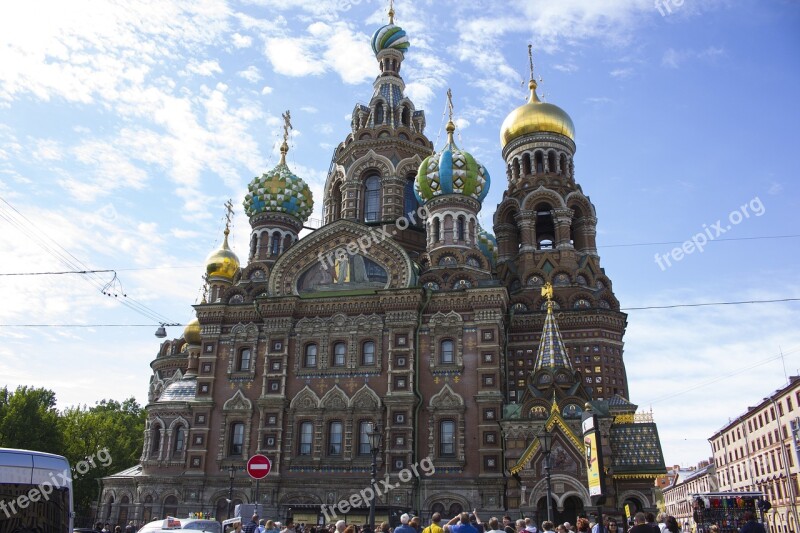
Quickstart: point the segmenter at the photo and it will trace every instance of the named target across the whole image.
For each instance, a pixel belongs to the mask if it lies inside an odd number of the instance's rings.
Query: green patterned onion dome
[[[478,237],[478,246],[483,255],[489,260],[490,264],[495,265],[497,260],[497,243],[495,237],[482,228],[479,228]]]
[[[307,184],[300,178],[291,172],[283,160],[275,168],[253,179],[248,187],[249,191],[245,197],[244,206],[246,214],[250,217],[266,212],[279,212],[291,215],[304,222],[308,219],[313,210],[313,197]]]
[[[415,182],[415,193],[420,203],[424,203],[439,195],[448,194],[459,194],[472,197],[481,203],[487,195],[490,185],[490,175],[484,166],[475,160],[471,154],[458,148],[453,141],[454,124],[450,121],[447,126],[448,136],[448,141],[443,150],[426,158],[420,166]]]
[[[378,29],[373,36],[372,41],[372,49],[376,55],[381,51],[387,49],[396,49],[403,53],[408,50],[410,44],[406,32],[394,24],[390,23]]]

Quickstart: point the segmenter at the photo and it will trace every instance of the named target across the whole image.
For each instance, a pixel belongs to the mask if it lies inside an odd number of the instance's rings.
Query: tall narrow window
[[[305,349],[304,367],[309,368],[316,368],[317,364],[317,344],[308,344]]]
[[[383,124],[384,120],[384,109],[382,104],[378,103],[376,106],[375,119],[375,124],[378,125]]]
[[[367,222],[379,221],[380,211],[380,177],[373,175],[366,179],[365,184],[365,210],[364,220]]]
[[[272,234],[271,247],[271,255],[278,255],[280,250],[280,246],[281,236],[279,232],[275,232]]]
[[[441,364],[450,364],[454,363],[454,345],[453,341],[448,339],[441,342]]]
[[[369,433],[372,428],[372,422],[368,421],[359,421],[359,446],[358,451],[359,455],[369,455],[371,452],[371,448],[370,444]]]
[[[330,423],[329,432],[329,450],[328,454],[334,456],[342,455],[342,449],[343,427],[342,422],[336,421]]]
[[[455,456],[455,422],[451,420],[441,420],[440,425],[439,455],[443,457],[450,457]]]
[[[536,172],[539,173],[543,173],[544,171],[543,156],[542,152],[536,152],[535,157],[535,162]]]
[[[184,447],[184,443],[185,435],[183,426],[178,425],[175,430],[175,434],[174,453],[177,454],[183,451]]]
[[[362,365],[375,365],[375,343],[372,341],[368,341],[363,343],[362,354]]]
[[[244,432],[244,423],[240,422],[236,422],[231,425],[231,431],[229,447],[231,457],[232,456],[240,456],[243,454]]]
[[[435,218],[432,225],[433,229],[433,242],[439,242],[440,238],[440,220],[439,218]]]
[[[333,366],[345,366],[346,354],[346,344],[343,342],[338,342],[334,344],[334,349]]]
[[[461,242],[465,241],[465,219],[463,216],[459,216],[457,220],[457,240]]]
[[[299,451],[298,449],[299,455],[311,455],[312,451],[313,437],[313,426],[312,422],[307,421],[301,423],[300,428]]]
[[[161,445],[161,427],[157,424],[151,427],[152,439],[152,452],[159,452]]]
[[[239,362],[238,369],[240,371],[250,371],[251,355],[251,350],[248,348],[243,348],[240,352]]]

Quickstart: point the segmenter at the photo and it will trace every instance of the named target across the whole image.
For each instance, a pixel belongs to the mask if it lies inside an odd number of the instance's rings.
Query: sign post
[[[258,508],[259,502],[259,484],[260,480],[268,475],[272,466],[269,458],[260,454],[252,455],[247,463],[246,469],[251,478],[256,480],[255,498],[256,508]]]
[[[604,490],[605,486],[602,447],[600,436],[599,428],[596,415],[590,414],[588,409],[584,413],[584,417],[582,421],[583,437],[585,449],[585,454],[589,492],[592,502],[596,504],[598,509],[598,519],[597,521],[600,525],[599,531],[604,532],[602,518],[602,506],[605,499]]]

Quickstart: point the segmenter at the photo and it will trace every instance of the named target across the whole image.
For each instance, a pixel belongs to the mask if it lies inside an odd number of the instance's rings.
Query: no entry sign
[[[267,476],[271,470],[271,462],[269,458],[260,454],[253,455],[248,461],[246,469],[251,478],[258,480]]]

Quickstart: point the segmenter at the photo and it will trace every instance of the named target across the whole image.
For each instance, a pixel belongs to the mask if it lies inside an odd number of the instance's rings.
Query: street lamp
[[[377,480],[377,457],[380,451],[382,440],[382,428],[380,424],[377,425],[370,423],[367,434],[369,441],[372,458],[371,471],[371,486],[374,486]],[[372,533],[375,533],[375,494],[373,492],[370,502],[369,523]]]
[[[551,497],[552,493],[551,488],[550,463],[550,459],[553,436],[553,434],[547,431],[544,426],[537,434],[537,437],[540,443],[541,449],[545,456],[545,465],[547,494],[547,520],[552,522],[552,512]]]
[[[230,482],[229,488],[228,511],[228,519],[230,519],[232,513],[233,491],[233,485],[235,476],[236,468],[233,464],[228,467],[229,478]]]

